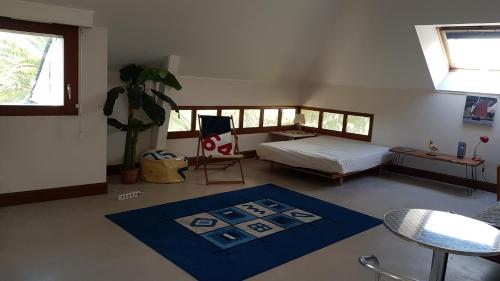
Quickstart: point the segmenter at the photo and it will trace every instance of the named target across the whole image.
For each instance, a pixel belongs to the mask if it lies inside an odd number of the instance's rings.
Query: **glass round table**
[[[419,209],[400,209],[388,212],[384,217],[384,225],[393,233],[403,239],[408,241],[433,250],[433,255],[429,280],[432,281],[445,281],[446,268],[449,254],[453,254],[471,256],[493,256],[500,255],[500,231],[486,223],[467,217],[447,212]]]

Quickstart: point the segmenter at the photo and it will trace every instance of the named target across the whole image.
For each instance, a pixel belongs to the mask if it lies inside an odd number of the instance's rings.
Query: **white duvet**
[[[328,136],[320,136],[316,137],[308,138],[298,140],[274,142],[260,144],[256,151],[261,160],[262,159],[284,164],[295,167],[312,169],[330,173],[340,173],[344,174],[369,169],[379,165],[391,159],[392,155],[389,151],[388,147],[376,145],[364,142],[347,139]]]

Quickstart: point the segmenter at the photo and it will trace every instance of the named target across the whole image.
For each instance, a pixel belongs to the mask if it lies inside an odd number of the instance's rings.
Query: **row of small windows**
[[[248,109],[235,108],[231,109],[181,109],[178,114],[172,113],[170,117],[168,130],[171,132],[178,132],[197,131],[200,127],[196,116],[201,115],[217,116],[219,114],[222,116],[232,116],[234,121],[234,127],[239,129],[241,124],[243,128],[256,128],[263,127],[267,128],[293,125],[295,116],[297,112],[297,108],[282,108]],[[321,110],[301,109],[300,113],[304,115],[305,119],[305,124],[300,124],[308,127],[368,136],[369,135],[371,122],[370,117],[357,115],[331,112]],[[195,117],[195,122],[192,121]],[[346,117],[346,122],[343,121]],[[194,131],[192,128],[194,124]]]
[[[305,117],[305,122],[304,126],[323,129],[341,132],[343,131],[344,121],[345,116],[347,116],[347,121],[346,125],[345,132],[354,134],[365,135],[365,136],[369,135],[370,126],[371,122],[370,117],[340,113],[336,113],[324,111],[322,112],[315,110],[302,109],[301,112]],[[320,118],[320,114],[322,114],[321,128],[319,122]]]
[[[260,127],[261,121],[261,113],[262,115],[262,127],[272,127],[292,125],[296,112],[296,108],[285,108],[281,109],[277,108],[270,108],[266,109],[220,109],[220,116],[232,116],[234,121],[234,128],[240,128],[240,118],[243,117],[242,128],[256,128]],[[219,111],[216,109],[199,109],[195,110],[191,109],[181,109],[178,114],[172,112],[170,117],[168,131],[171,132],[176,132],[191,131],[193,118],[196,118],[195,130],[199,130],[199,123],[196,116],[200,115],[217,116]],[[281,110],[281,122],[279,122],[279,116]],[[241,111],[243,111],[243,115],[241,116]]]

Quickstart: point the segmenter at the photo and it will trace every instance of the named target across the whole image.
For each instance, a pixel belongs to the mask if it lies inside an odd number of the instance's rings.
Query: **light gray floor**
[[[117,177],[110,177],[110,194],[104,195],[0,208],[0,281],[31,280],[35,281],[77,280],[134,280],[143,281],[174,280],[192,280],[192,277],[103,217],[107,214],[213,194],[268,183],[273,183],[339,205],[380,218],[389,210],[397,208],[423,208],[453,211],[460,214],[473,215],[495,202],[495,195],[477,190],[470,198],[462,188],[401,176],[363,176],[347,180],[342,187],[335,187],[330,181],[278,168],[271,169],[268,164],[253,160],[245,160],[244,165],[247,181],[246,186],[205,186],[201,172],[189,171],[187,183],[163,185],[141,183],[133,186],[122,186]],[[375,254],[379,257],[383,266],[422,280],[427,280],[431,258],[431,251],[401,240],[387,231],[383,226],[379,226],[253,277],[252,280],[374,280],[373,275],[356,263],[359,255]],[[475,257],[465,257],[450,255],[447,280],[500,280],[500,265]],[[116,196],[122,192],[140,190],[145,194],[137,199],[118,201]],[[232,168],[227,174],[236,175],[237,170]]]

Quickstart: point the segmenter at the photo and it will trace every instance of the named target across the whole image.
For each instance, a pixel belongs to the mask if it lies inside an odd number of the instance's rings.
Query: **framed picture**
[[[496,107],[497,105],[497,99],[489,97],[467,96],[464,109],[463,120],[464,123],[469,123],[492,126],[494,121]]]

